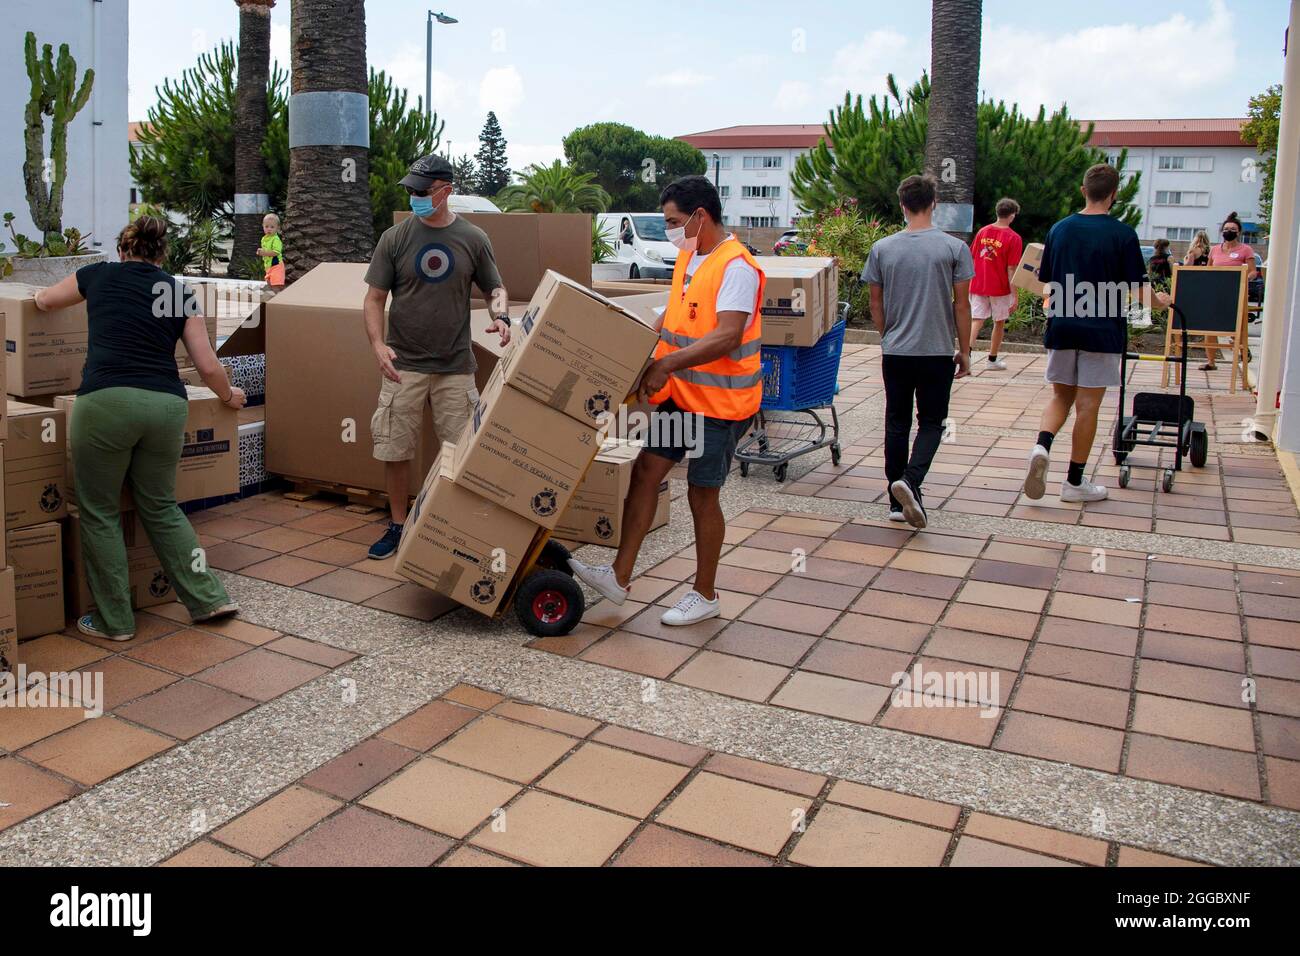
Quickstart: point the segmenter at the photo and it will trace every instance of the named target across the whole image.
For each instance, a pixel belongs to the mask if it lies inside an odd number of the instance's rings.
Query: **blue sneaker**
[[[388,558],[395,552],[400,543],[402,535],[402,526],[390,521],[387,529],[381,539],[371,546],[368,553],[369,558],[379,560]]]

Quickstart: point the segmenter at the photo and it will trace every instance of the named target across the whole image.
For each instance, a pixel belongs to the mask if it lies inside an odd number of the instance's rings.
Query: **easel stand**
[[[1185,340],[1188,349],[1215,348],[1229,351],[1231,355],[1230,393],[1236,393],[1239,373],[1243,386],[1249,388],[1246,266],[1174,266],[1171,295],[1185,317],[1188,326],[1185,336],[1174,337],[1177,312],[1172,312],[1167,327],[1164,354],[1166,358],[1178,356]],[[1171,365],[1181,385],[1184,363],[1165,363],[1162,373],[1162,387],[1168,387]]]

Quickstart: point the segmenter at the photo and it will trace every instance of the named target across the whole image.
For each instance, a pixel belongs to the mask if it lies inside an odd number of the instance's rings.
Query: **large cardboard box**
[[[1012,277],[1012,286],[1027,290],[1037,296],[1046,295],[1046,284],[1039,278],[1038,273],[1044,249],[1044,245],[1040,243],[1030,243],[1025,246],[1021,261]]]
[[[599,447],[597,427],[588,425],[505,385],[502,365],[498,367],[482,391],[470,423],[455,450],[451,466],[456,483],[548,529],[553,530]]]
[[[43,312],[37,310],[34,299],[38,287],[14,282],[1,282],[0,287],[0,311],[3,315],[5,330],[5,385],[7,394],[19,397],[54,395],[74,391],[79,387],[87,351],[88,331],[86,304],[82,303],[65,309]]]
[[[10,400],[6,403],[10,427],[4,450],[4,524],[9,531],[65,517],[68,496],[67,483],[65,412],[61,407],[53,409]]]
[[[647,294],[657,292],[668,293],[671,289],[671,279],[639,278],[637,279],[605,280],[593,281],[591,288],[600,294],[610,297]]]
[[[381,375],[365,332],[362,312],[366,263],[323,263],[266,303],[266,468],[271,474],[366,490],[385,491],[384,464],[373,457],[370,427],[381,387]],[[488,324],[486,310],[475,310],[470,319],[479,390],[503,353],[498,335],[485,333]],[[411,473],[409,495],[417,494],[439,451],[430,413],[426,406]],[[510,309],[512,316],[522,314],[523,304]]]
[[[177,340],[175,352],[175,359],[179,369],[193,368],[194,362],[183,338]],[[215,353],[217,343],[218,327],[218,319],[215,314],[205,313],[204,320],[209,341]]]
[[[189,403],[182,453],[177,469],[176,500],[181,503],[239,493],[238,413],[224,404],[213,391],[204,387],[186,385]],[[55,407],[64,411],[70,429],[77,399],[76,395],[63,395],[55,398]],[[72,440],[67,441],[67,486],[69,494],[75,498],[75,481]],[[123,509],[133,508],[128,486],[123,486]]]
[[[555,535],[569,541],[595,544],[617,549],[621,541],[623,508],[630,488],[632,469],[642,446],[627,441],[614,439],[606,442],[588,470],[556,527]],[[666,479],[660,486],[655,516],[650,530],[658,529],[669,521],[670,483]]]
[[[169,603],[177,599],[174,588],[152,548],[136,513],[125,511],[122,515],[123,538],[127,549],[128,580],[133,608],[138,609]],[[79,511],[71,506],[63,539],[65,607],[69,618],[75,618],[93,612],[95,603],[87,581],[81,551]]]
[[[0,481],[0,567],[5,567],[9,564],[6,558],[4,542],[4,534],[6,530],[4,517],[5,513],[4,496],[4,483]],[[5,465],[5,444],[0,442],[0,470],[3,470]]]
[[[8,670],[16,673],[19,660],[14,579],[14,569],[6,567],[0,573],[0,672]]]
[[[65,624],[65,608],[63,584],[63,559],[61,525],[57,520],[9,531],[7,535],[7,549],[14,576],[18,639],[23,640],[61,631]]]
[[[515,331],[502,363],[505,384],[585,424],[598,425],[606,414],[613,412],[634,388],[658,341],[658,331],[635,314],[552,271],[547,273]]]
[[[592,283],[591,252],[591,215],[584,213],[460,213],[461,217],[483,230],[490,240],[500,276],[511,300],[527,301],[534,294],[548,270],[553,270],[585,286]],[[409,209],[394,212],[395,225],[411,215]]]
[[[453,481],[451,464],[458,448],[446,445],[411,507],[394,563],[398,575],[445,595],[482,614],[492,616],[508,596],[509,585],[520,567],[528,560],[542,532],[534,522],[482,498]]]
[[[786,257],[768,256],[755,259],[765,275],[764,300],[762,310],[762,340],[763,344],[805,346],[814,345],[834,324],[837,297],[832,299],[830,290],[834,265],[831,259],[812,257]]]

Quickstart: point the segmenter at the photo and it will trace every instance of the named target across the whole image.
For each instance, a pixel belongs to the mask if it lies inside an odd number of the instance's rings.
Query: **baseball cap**
[[[408,174],[400,181],[400,185],[420,190],[428,189],[436,179],[448,182],[453,182],[453,172],[452,167],[446,159],[435,154],[431,154],[415,161],[409,168]]]

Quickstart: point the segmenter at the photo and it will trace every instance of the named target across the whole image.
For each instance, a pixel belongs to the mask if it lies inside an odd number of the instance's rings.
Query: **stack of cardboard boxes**
[[[33,286],[0,282],[0,319],[5,326],[6,346],[3,376],[8,401],[0,414],[0,456],[4,472],[0,567],[0,668],[17,663],[17,641],[61,630],[67,618],[90,610],[78,541],[79,529],[70,464],[69,426],[85,360],[88,335],[85,304],[47,313],[36,310]],[[190,389],[190,411],[182,460],[178,470],[177,498],[180,502],[238,492],[236,415],[206,389]],[[133,582],[147,571],[156,592],[161,589],[155,579],[160,569],[133,511],[125,511],[124,535],[132,556]],[[138,607],[175,599],[169,585],[161,594],[138,588]],[[131,507],[129,492],[124,494],[124,510]]]
[[[645,319],[555,272],[547,272],[515,329],[511,343],[484,385],[470,422],[454,447],[443,446],[410,511],[396,559],[396,572],[490,617],[508,596],[510,583],[546,532],[558,531],[593,459],[601,452],[602,425],[635,386],[657,343],[657,332]]]

